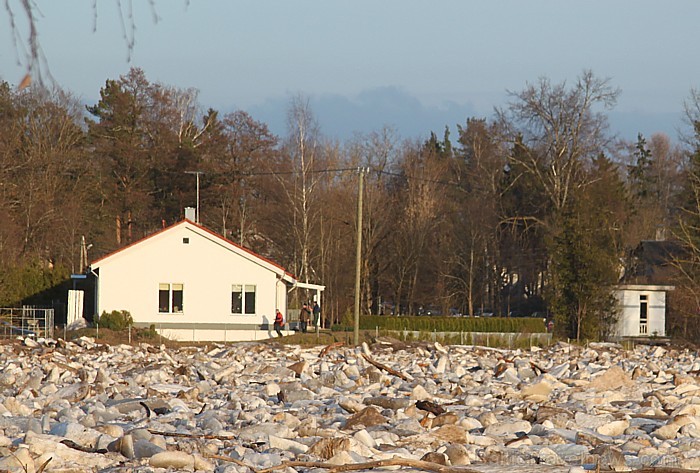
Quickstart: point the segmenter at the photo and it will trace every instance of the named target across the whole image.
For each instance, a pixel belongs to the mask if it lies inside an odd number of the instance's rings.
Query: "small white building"
[[[185,341],[224,341],[257,340],[274,337],[273,322],[277,308],[284,314],[287,323],[287,292],[296,287],[315,290],[318,303],[324,286],[300,283],[281,266],[189,220],[185,220],[90,263],[90,272],[95,278],[95,314],[117,310],[129,311],[136,327],[154,327],[159,333],[171,339]]]
[[[649,338],[666,336],[666,318],[668,306],[667,301],[669,292],[676,288],[671,284],[675,270],[672,265],[673,259],[681,251],[681,247],[675,242],[660,239],[654,240],[642,241],[632,253],[625,269],[625,273],[614,291],[618,306],[618,319],[612,336],[617,339],[626,338]]]
[[[618,306],[618,319],[614,336],[618,338],[637,337],[645,338],[650,337],[666,337],[666,292],[674,289],[674,286],[651,285],[629,285],[618,285],[615,291]]]

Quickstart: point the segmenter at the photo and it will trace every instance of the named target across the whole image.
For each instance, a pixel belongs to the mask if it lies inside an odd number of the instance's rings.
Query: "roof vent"
[[[184,211],[185,213],[185,219],[195,222],[196,221],[196,217],[195,208],[193,207],[185,207]]]

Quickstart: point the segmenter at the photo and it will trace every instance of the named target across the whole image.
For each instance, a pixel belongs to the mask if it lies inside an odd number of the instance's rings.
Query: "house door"
[[[648,295],[640,295],[640,306],[639,329],[639,335],[646,335],[648,332]]]

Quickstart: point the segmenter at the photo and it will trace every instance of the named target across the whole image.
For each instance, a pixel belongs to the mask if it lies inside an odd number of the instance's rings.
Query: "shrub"
[[[105,310],[99,318],[99,325],[104,328],[117,331],[123,330],[133,325],[133,319],[129,312],[125,310],[118,311],[117,310],[107,313]]]
[[[360,321],[360,328],[364,330],[373,330],[377,328],[381,330],[397,330],[439,332],[492,332],[531,333],[546,332],[542,318],[510,318],[488,317],[481,318],[465,317],[410,316],[406,317],[383,316],[361,316]]]
[[[135,334],[136,339],[141,340],[150,340],[154,339],[158,336],[158,332],[157,332],[154,324],[151,324],[148,329],[137,330]]]

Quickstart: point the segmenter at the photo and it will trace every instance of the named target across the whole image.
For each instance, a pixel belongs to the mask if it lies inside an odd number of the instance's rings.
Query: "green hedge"
[[[542,318],[513,318],[491,317],[452,317],[418,316],[399,317],[389,316],[360,316],[360,330],[396,330],[450,332],[490,332],[513,333],[532,333],[547,332]],[[352,326],[346,327],[334,326],[333,329],[341,329],[352,330]]]

